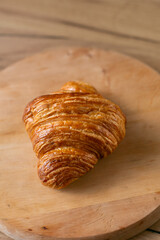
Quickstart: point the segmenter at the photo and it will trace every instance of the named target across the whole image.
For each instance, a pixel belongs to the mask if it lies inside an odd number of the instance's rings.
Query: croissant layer
[[[38,158],[38,162],[37,166],[38,170],[38,174],[41,180],[44,184],[57,189],[63,188],[83,175],[92,169],[99,159],[113,152],[113,151],[124,137],[125,135],[125,117],[119,106],[104,98],[90,85],[82,82],[68,82],[58,91],[54,93],[36,98],[26,106],[23,117],[26,128],[32,142],[34,150]]]

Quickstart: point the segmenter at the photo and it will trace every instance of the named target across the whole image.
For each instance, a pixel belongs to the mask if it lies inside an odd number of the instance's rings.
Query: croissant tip
[[[70,81],[66,83],[61,87],[62,92],[63,91],[79,92],[90,93],[98,93],[96,89],[88,83],[81,81]]]

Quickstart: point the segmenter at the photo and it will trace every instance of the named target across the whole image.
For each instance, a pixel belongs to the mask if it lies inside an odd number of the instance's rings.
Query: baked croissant
[[[94,87],[82,82],[67,82],[60,90],[52,94],[41,96],[35,99],[27,105],[24,112],[23,119],[27,131],[33,144],[33,148],[38,158],[38,175],[43,184],[59,189],[63,188],[83,175],[93,168],[98,160],[111,153],[125,136],[125,117],[119,106],[104,98],[98,93]]]

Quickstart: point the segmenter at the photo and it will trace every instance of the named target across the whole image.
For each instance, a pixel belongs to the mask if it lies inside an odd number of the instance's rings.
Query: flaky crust
[[[39,160],[37,165],[38,169],[38,174],[42,182],[46,185],[59,189],[64,187],[74,181],[94,167],[98,160],[111,153],[125,136],[125,117],[119,106],[104,98],[91,86],[82,82],[67,82],[59,91],[52,94],[41,96],[35,99],[27,105],[24,112],[23,119],[28,133],[32,142],[34,150]]]

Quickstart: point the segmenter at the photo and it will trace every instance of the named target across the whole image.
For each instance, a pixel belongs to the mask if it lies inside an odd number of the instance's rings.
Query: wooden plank
[[[0,232],[0,240],[11,240],[11,238],[7,236]]]
[[[151,232],[147,230],[146,231],[138,235],[133,238],[129,239],[132,240],[159,240],[160,238],[160,234],[153,232]]]
[[[159,221],[152,226],[149,228],[160,233],[160,221]]]
[[[94,2],[92,5],[90,1],[64,1],[44,1],[41,0],[37,3],[36,1],[32,1],[32,9],[30,1],[6,1],[2,0],[0,8],[1,15],[0,18],[0,24],[1,32],[0,36],[1,42],[1,48],[5,50],[10,49],[9,55],[3,55],[1,61],[5,61],[6,63],[0,63],[1,67],[7,66],[6,56],[9,62],[10,63],[19,59],[19,56],[24,57],[36,51],[35,48],[39,51],[44,49],[48,46],[55,46],[56,36],[60,39],[66,39],[77,44],[82,45],[94,46],[104,48],[111,48],[116,50],[138,58],[160,71],[159,60],[160,62],[160,51],[159,44],[160,38],[158,28],[159,20],[158,22],[159,15],[158,13],[159,1],[152,1],[152,5],[149,0],[146,0],[144,5],[142,1],[134,1],[134,3],[130,1],[102,1],[98,4]],[[133,21],[135,13],[138,14],[135,21]]]
[[[156,41],[160,40],[159,23],[159,9],[160,5],[159,1],[153,1],[145,0],[145,4],[137,0],[133,1],[129,1],[125,0],[121,1],[98,1],[93,3],[92,1],[76,1],[72,0],[64,1],[66,0],[57,1],[59,0],[50,1],[48,0],[44,2],[43,0],[37,1],[28,0],[28,1],[15,0],[14,2],[9,0],[1,0],[1,4],[0,8],[2,13],[4,12],[6,16],[10,19],[14,16],[16,20],[21,17],[22,19],[26,20],[26,25],[33,21],[42,22],[48,24],[53,24],[57,23],[59,27],[64,26],[70,26],[75,29],[87,29],[91,31],[103,32],[107,31],[113,34],[123,34],[127,36],[138,38],[147,38],[147,40]],[[23,25],[20,21],[16,27],[11,21],[6,22],[1,22],[1,24],[5,24],[13,26],[20,29]],[[42,26],[41,30],[45,31]],[[36,23],[35,25],[30,27],[36,27]],[[134,17],[136,12],[136,18]]]
[[[59,37],[58,39],[58,35],[51,36],[41,35],[35,35],[29,34],[25,35],[25,34],[16,33],[8,35],[6,34],[1,34],[0,39],[1,43],[0,48],[1,54],[0,61],[0,65],[1,69],[14,62],[20,59],[39,51],[59,45],[74,45],[98,47],[105,49],[113,49],[120,52],[123,52],[131,56],[135,57],[144,62],[148,64],[155,69],[160,71],[160,67],[159,63],[160,59],[160,51],[154,44],[150,43],[145,43],[147,44],[141,43],[135,44],[136,39],[131,41],[128,46],[124,44],[124,40],[122,41],[117,38],[116,41],[111,43],[106,39],[106,43],[90,41],[76,40],[64,40]],[[148,56],[148,50],[151,53]],[[132,47],[135,45],[137,47]]]

